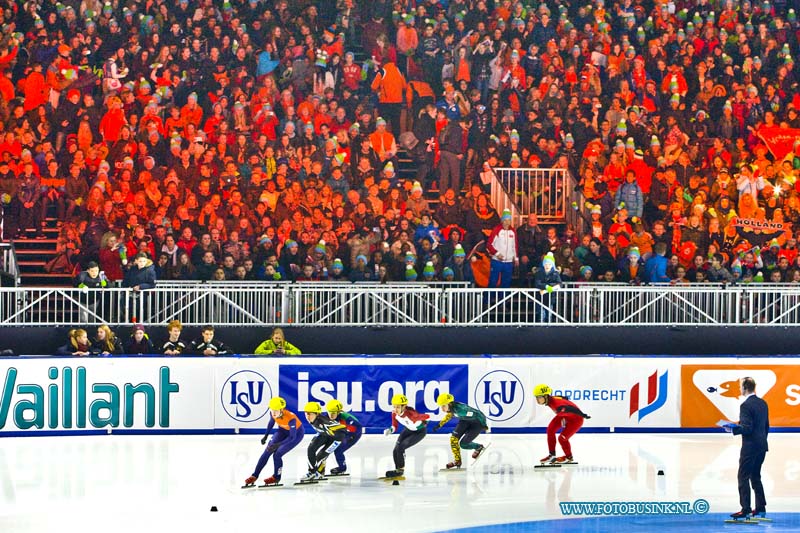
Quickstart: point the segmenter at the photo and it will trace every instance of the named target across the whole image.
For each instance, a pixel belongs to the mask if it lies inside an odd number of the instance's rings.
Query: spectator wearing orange
[[[181,109],[180,115],[182,124],[185,129],[190,123],[196,127],[194,128],[199,128],[203,117],[203,109],[197,104],[197,94],[193,92],[188,96],[187,103]]]
[[[399,70],[394,62],[388,62],[381,67],[371,85],[372,90],[378,94],[379,100],[379,108],[381,115],[387,119],[391,126],[392,132],[400,132],[400,114],[404,100],[407,84],[405,78]]]
[[[120,140],[120,133],[123,127],[128,123],[123,109],[122,102],[119,97],[113,96],[108,101],[108,110],[100,121],[100,133],[104,142],[110,145]]]
[[[369,136],[371,146],[380,159],[382,165],[393,159],[397,152],[397,146],[395,138],[393,134],[387,130],[386,120],[380,117],[376,121],[376,131]]]
[[[35,109],[41,105],[47,104],[48,89],[44,75],[42,73],[42,67],[41,63],[34,63],[31,72],[23,82],[22,89],[24,96],[24,102],[23,107],[26,112]]]

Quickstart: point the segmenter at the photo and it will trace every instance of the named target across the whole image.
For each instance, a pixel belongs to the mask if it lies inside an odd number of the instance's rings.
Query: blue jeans
[[[493,259],[491,259],[490,272],[488,288],[510,288],[514,262],[503,262]]]

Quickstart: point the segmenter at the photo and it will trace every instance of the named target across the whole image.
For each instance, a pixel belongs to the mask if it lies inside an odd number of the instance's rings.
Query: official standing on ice
[[[761,479],[761,470],[768,448],[769,416],[767,403],[755,394],[756,384],[753,378],[746,377],[741,380],[741,394],[746,398],[740,408],[740,420],[738,425],[726,427],[726,431],[732,432],[734,436],[742,434],[742,445],[740,455],[738,474],[738,486],[741,510],[731,515],[734,519],[749,518],[751,514],[755,518],[766,518],[766,503],[764,491]],[[755,508],[751,509],[751,484],[755,497]]]

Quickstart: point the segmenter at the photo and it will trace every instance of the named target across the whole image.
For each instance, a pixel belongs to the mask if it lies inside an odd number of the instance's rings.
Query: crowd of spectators
[[[54,211],[62,231],[58,253],[68,259],[50,267],[83,269],[95,261],[109,281],[141,288],[152,279],[251,280],[473,280],[469,252],[501,223],[486,193],[495,167],[567,169],[580,224],[540,226],[535,215],[516,230],[518,266],[513,275],[525,278],[550,252],[564,281],[644,281],[644,263],[663,242],[667,267],[660,280],[679,283],[715,280],[799,281],[800,274],[794,229],[800,219],[800,141],[784,157],[772,154],[758,132],[763,128],[800,128],[797,58],[799,28],[792,2],[603,0],[541,2],[502,0],[269,0],[27,1],[0,0],[0,193],[4,239],[41,235],[47,214]],[[784,229],[767,242],[747,238],[732,221],[735,217],[773,222]],[[414,161],[415,175],[400,174],[400,147]]]

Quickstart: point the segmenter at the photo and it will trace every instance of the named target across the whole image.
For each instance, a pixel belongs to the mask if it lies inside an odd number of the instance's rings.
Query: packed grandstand
[[[495,263],[511,263],[515,283],[530,284],[543,262],[552,261],[564,282],[800,282],[796,229],[800,216],[800,95],[795,67],[799,28],[792,2],[678,1],[562,2],[470,0],[274,0],[190,0],[26,2],[0,1],[0,198],[3,240],[21,242],[42,237],[49,223],[58,229],[57,247],[46,268],[76,276],[76,283],[103,286],[97,277],[143,289],[156,280],[230,280],[467,281],[486,286]],[[526,177],[532,169],[560,169],[541,190],[534,207],[570,199],[543,219],[535,207],[514,220],[514,255],[503,255],[492,241],[509,217],[489,198],[500,168]],[[505,190],[511,200],[522,202],[522,191]]]

